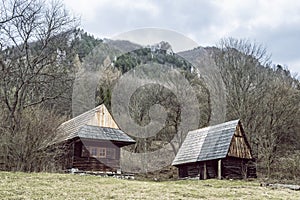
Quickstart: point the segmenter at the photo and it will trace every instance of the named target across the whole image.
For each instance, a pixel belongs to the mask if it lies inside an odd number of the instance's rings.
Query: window
[[[99,151],[97,152],[99,152],[98,157],[101,158],[106,158],[106,148],[98,148]]]
[[[97,157],[97,147],[92,147],[88,148],[90,149],[90,156],[95,157]]]
[[[107,148],[106,153],[106,157],[111,159],[115,159],[116,157],[116,150],[113,148]]]
[[[107,148],[101,147],[90,146],[86,146],[82,148],[82,157],[88,157],[103,158],[107,158]]]

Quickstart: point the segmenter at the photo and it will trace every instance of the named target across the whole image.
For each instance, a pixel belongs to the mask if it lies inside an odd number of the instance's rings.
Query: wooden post
[[[222,180],[221,179],[222,177],[221,164],[221,159],[219,159],[218,162],[218,179]]]
[[[73,141],[72,144],[72,151],[71,164],[71,168],[73,168],[74,164],[74,158],[75,154],[74,156],[75,148],[75,141]]]
[[[203,178],[204,180],[207,179],[207,169],[206,162],[204,162],[204,166],[202,167],[204,167],[203,172]]]

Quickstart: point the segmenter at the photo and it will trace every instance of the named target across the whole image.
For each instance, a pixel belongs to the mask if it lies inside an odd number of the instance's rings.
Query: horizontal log
[[[273,184],[265,183],[261,183],[261,186],[266,187],[270,187],[274,189],[285,188],[293,190],[295,190],[299,191],[300,189],[300,185],[283,184]]]

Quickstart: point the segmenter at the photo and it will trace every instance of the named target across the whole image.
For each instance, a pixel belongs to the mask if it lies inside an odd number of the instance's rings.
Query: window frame
[[[107,158],[107,149],[109,148],[105,147],[89,146],[84,146],[82,149],[81,153],[81,157],[86,157],[103,158]]]
[[[107,156],[107,148],[103,147],[97,147],[97,154],[98,152],[97,158],[106,158]],[[102,155],[100,154],[103,153]]]
[[[98,148],[96,147],[89,147],[89,153],[90,157],[97,157],[98,155]]]

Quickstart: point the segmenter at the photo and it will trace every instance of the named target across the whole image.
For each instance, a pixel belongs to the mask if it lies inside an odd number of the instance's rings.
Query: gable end
[[[241,123],[238,123],[238,124],[232,138],[229,149],[227,155],[227,156],[241,158],[246,159],[250,159],[254,158],[252,156],[251,149],[248,143],[243,129]]]

